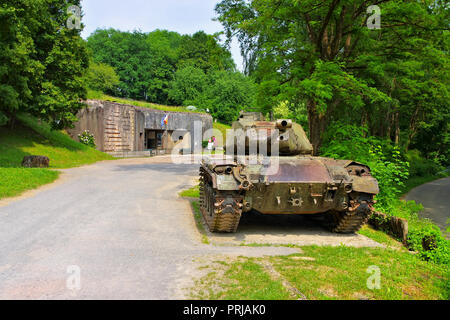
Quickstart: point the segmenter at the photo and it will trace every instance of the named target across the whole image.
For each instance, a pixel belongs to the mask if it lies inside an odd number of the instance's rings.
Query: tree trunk
[[[414,138],[417,133],[417,128],[416,123],[417,125],[417,118],[419,113],[420,107],[421,106],[417,106],[414,113],[413,114],[410,121],[410,124],[408,136],[408,140],[406,144],[406,153],[408,150],[413,138]]]
[[[8,125],[11,130],[14,129],[16,121],[16,119],[14,115],[10,114],[8,114],[9,119],[8,121]]]
[[[314,150],[314,155],[317,156],[319,155],[322,141],[322,134],[325,129],[325,116],[318,113],[315,101],[308,101],[308,113],[309,123],[310,141],[313,146]]]
[[[386,122],[387,124],[386,133],[385,137],[391,141],[391,132],[392,120],[392,116],[390,110],[386,115]]]
[[[397,110],[395,114],[395,138],[394,140],[396,145],[399,145],[400,134],[399,117],[399,111]]]

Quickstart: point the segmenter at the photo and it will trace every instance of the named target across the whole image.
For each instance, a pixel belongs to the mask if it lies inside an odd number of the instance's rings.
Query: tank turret
[[[245,155],[257,153],[263,153],[260,148],[262,143],[266,146],[267,155],[271,155],[272,147],[274,143],[278,143],[279,155],[282,156],[311,155],[313,151],[313,147],[308,139],[306,134],[302,126],[288,119],[282,119],[275,121],[266,121],[264,116],[260,113],[256,112],[241,112],[238,121],[233,122],[232,128],[236,137],[234,137],[235,154],[244,154],[244,148],[239,149],[239,139],[245,138]]]

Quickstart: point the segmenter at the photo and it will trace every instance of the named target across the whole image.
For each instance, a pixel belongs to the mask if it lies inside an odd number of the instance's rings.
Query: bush
[[[352,125],[348,125],[340,123],[334,123],[328,130],[324,137],[324,144],[321,150],[324,156],[333,158],[354,160],[369,165],[373,176],[378,180],[380,187],[380,193],[377,197],[377,201],[382,204],[386,204],[390,201],[397,198],[404,186],[404,182],[409,176],[409,163],[403,159],[400,151],[397,146],[393,146],[388,142],[375,137],[367,136],[367,128],[363,128]]]
[[[94,135],[92,134],[87,130],[86,129],[83,133],[78,135],[80,142],[85,145],[94,148],[96,148]]]
[[[102,63],[96,63],[91,61],[85,80],[89,89],[93,91],[101,92],[105,92],[112,93],[119,86],[120,82],[119,76],[116,73],[114,68],[106,64]]]
[[[419,252],[419,256],[425,260],[441,264],[450,264],[450,242],[444,238],[440,229],[431,221],[418,216],[417,214],[424,208],[413,201],[407,202],[397,199],[404,189],[405,183],[411,172],[415,175],[431,175],[439,171],[439,166],[429,160],[423,159],[417,151],[411,151],[404,157],[397,146],[392,146],[389,142],[367,135],[367,129],[351,125],[336,123],[330,126],[325,136],[322,151],[324,156],[342,159],[350,159],[364,163],[370,166],[373,176],[378,180],[380,191],[376,198],[377,202],[376,209],[388,215],[407,219],[409,226],[408,247],[413,250]],[[408,160],[414,164],[410,167]]]
[[[423,158],[419,150],[411,150],[406,153],[406,158],[410,164],[410,175],[413,177],[422,177],[433,176],[444,169],[443,167],[431,160]]]
[[[418,213],[423,210],[423,206],[413,201],[408,201],[408,202],[397,199],[392,201],[387,205],[377,205],[377,209],[390,215],[406,219],[408,222],[409,231],[408,235],[407,244],[410,249],[418,252],[420,257],[425,260],[441,264],[450,264],[450,241],[446,240],[442,234],[441,230],[430,220],[419,217]]]

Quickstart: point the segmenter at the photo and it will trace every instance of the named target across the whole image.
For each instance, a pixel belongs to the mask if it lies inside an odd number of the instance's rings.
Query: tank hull
[[[358,231],[367,221],[373,209],[374,197],[379,192],[377,180],[372,177],[369,167],[353,161],[339,160],[312,156],[313,148],[301,126],[289,120],[266,121],[261,114],[241,112],[239,120],[233,123],[234,135],[227,138],[227,152],[233,150],[231,157],[209,157],[202,162],[200,170],[200,208],[211,232],[236,232],[241,216],[247,212],[255,210],[263,214],[301,214],[310,215],[327,213],[329,227],[333,232],[350,233]]]
[[[352,213],[359,221],[354,229],[366,221],[372,210],[373,198],[378,192],[378,182],[370,175],[370,170],[367,166],[351,161],[309,156],[281,157],[265,157],[253,158],[247,156],[224,159],[212,157],[205,160],[201,166],[201,179],[204,183],[203,188],[208,188],[220,196],[215,206],[220,207],[228,196],[229,200],[233,205],[233,217],[226,220],[239,223],[236,218],[254,209],[263,214],[303,214],[308,215],[330,213],[330,217]],[[364,214],[355,214],[364,208]],[[212,229],[218,232],[233,232]],[[355,224],[351,218],[348,223]],[[234,225],[229,228],[234,229],[238,227]],[[208,201],[204,196],[203,202]],[[210,190],[208,197],[212,194]]]

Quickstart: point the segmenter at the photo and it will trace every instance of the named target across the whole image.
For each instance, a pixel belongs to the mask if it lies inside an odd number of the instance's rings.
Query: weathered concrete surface
[[[411,191],[406,195],[405,200],[414,200],[420,203],[424,206],[424,210],[420,214],[420,215],[433,221],[445,232],[447,219],[450,219],[450,177],[446,178],[440,179],[423,185],[416,188]]]
[[[174,144],[178,141],[179,136],[183,136],[189,132],[192,140],[194,136],[194,123],[199,121],[202,135],[212,128],[212,117],[207,114],[182,112],[169,112],[158,110],[139,107],[107,101],[97,100],[87,100],[86,103],[88,107],[80,111],[77,116],[79,121],[74,124],[74,128],[68,130],[71,137],[78,141],[78,135],[87,130],[94,135],[98,150],[106,152],[141,151],[145,150],[145,130],[167,130],[171,132],[168,136],[165,144],[167,149],[172,149]],[[167,114],[169,117],[168,125],[163,127],[161,123]],[[174,130],[175,136],[171,137]]]
[[[301,246],[317,245],[324,246],[337,246],[342,245],[354,247],[383,247],[382,245],[362,235],[356,234],[338,234],[332,233],[323,228],[321,219],[304,215],[264,215],[254,212],[244,213],[244,215],[241,220],[238,231],[234,234],[213,234],[208,232],[208,237],[212,243],[220,245],[262,244],[282,245],[287,244]]]
[[[263,226],[245,220],[235,243],[220,243],[226,246],[201,244],[201,235],[196,227],[189,202],[176,196],[177,192],[193,183],[198,173],[198,165],[176,165],[168,163],[169,157],[147,159],[132,159],[98,163],[91,166],[66,170],[57,185],[32,193],[32,197],[7,202],[0,206],[0,299],[168,299],[181,298],[179,288],[188,285],[195,274],[194,260],[202,257],[227,255],[237,256],[285,255],[302,252],[298,249],[282,247],[234,247],[248,230],[251,234],[243,240],[258,236],[250,242],[264,241],[275,242],[274,237],[285,243],[296,243],[295,237],[302,237],[302,227],[282,223],[272,230],[268,223]],[[81,270],[81,289],[75,296],[66,286],[68,266],[79,266]],[[311,232],[307,241],[297,243],[312,244],[315,237],[321,239],[326,234],[321,228],[309,226]],[[352,243],[349,236],[327,235],[337,239],[333,242],[318,241],[324,244]],[[373,243],[367,239],[367,245]]]

